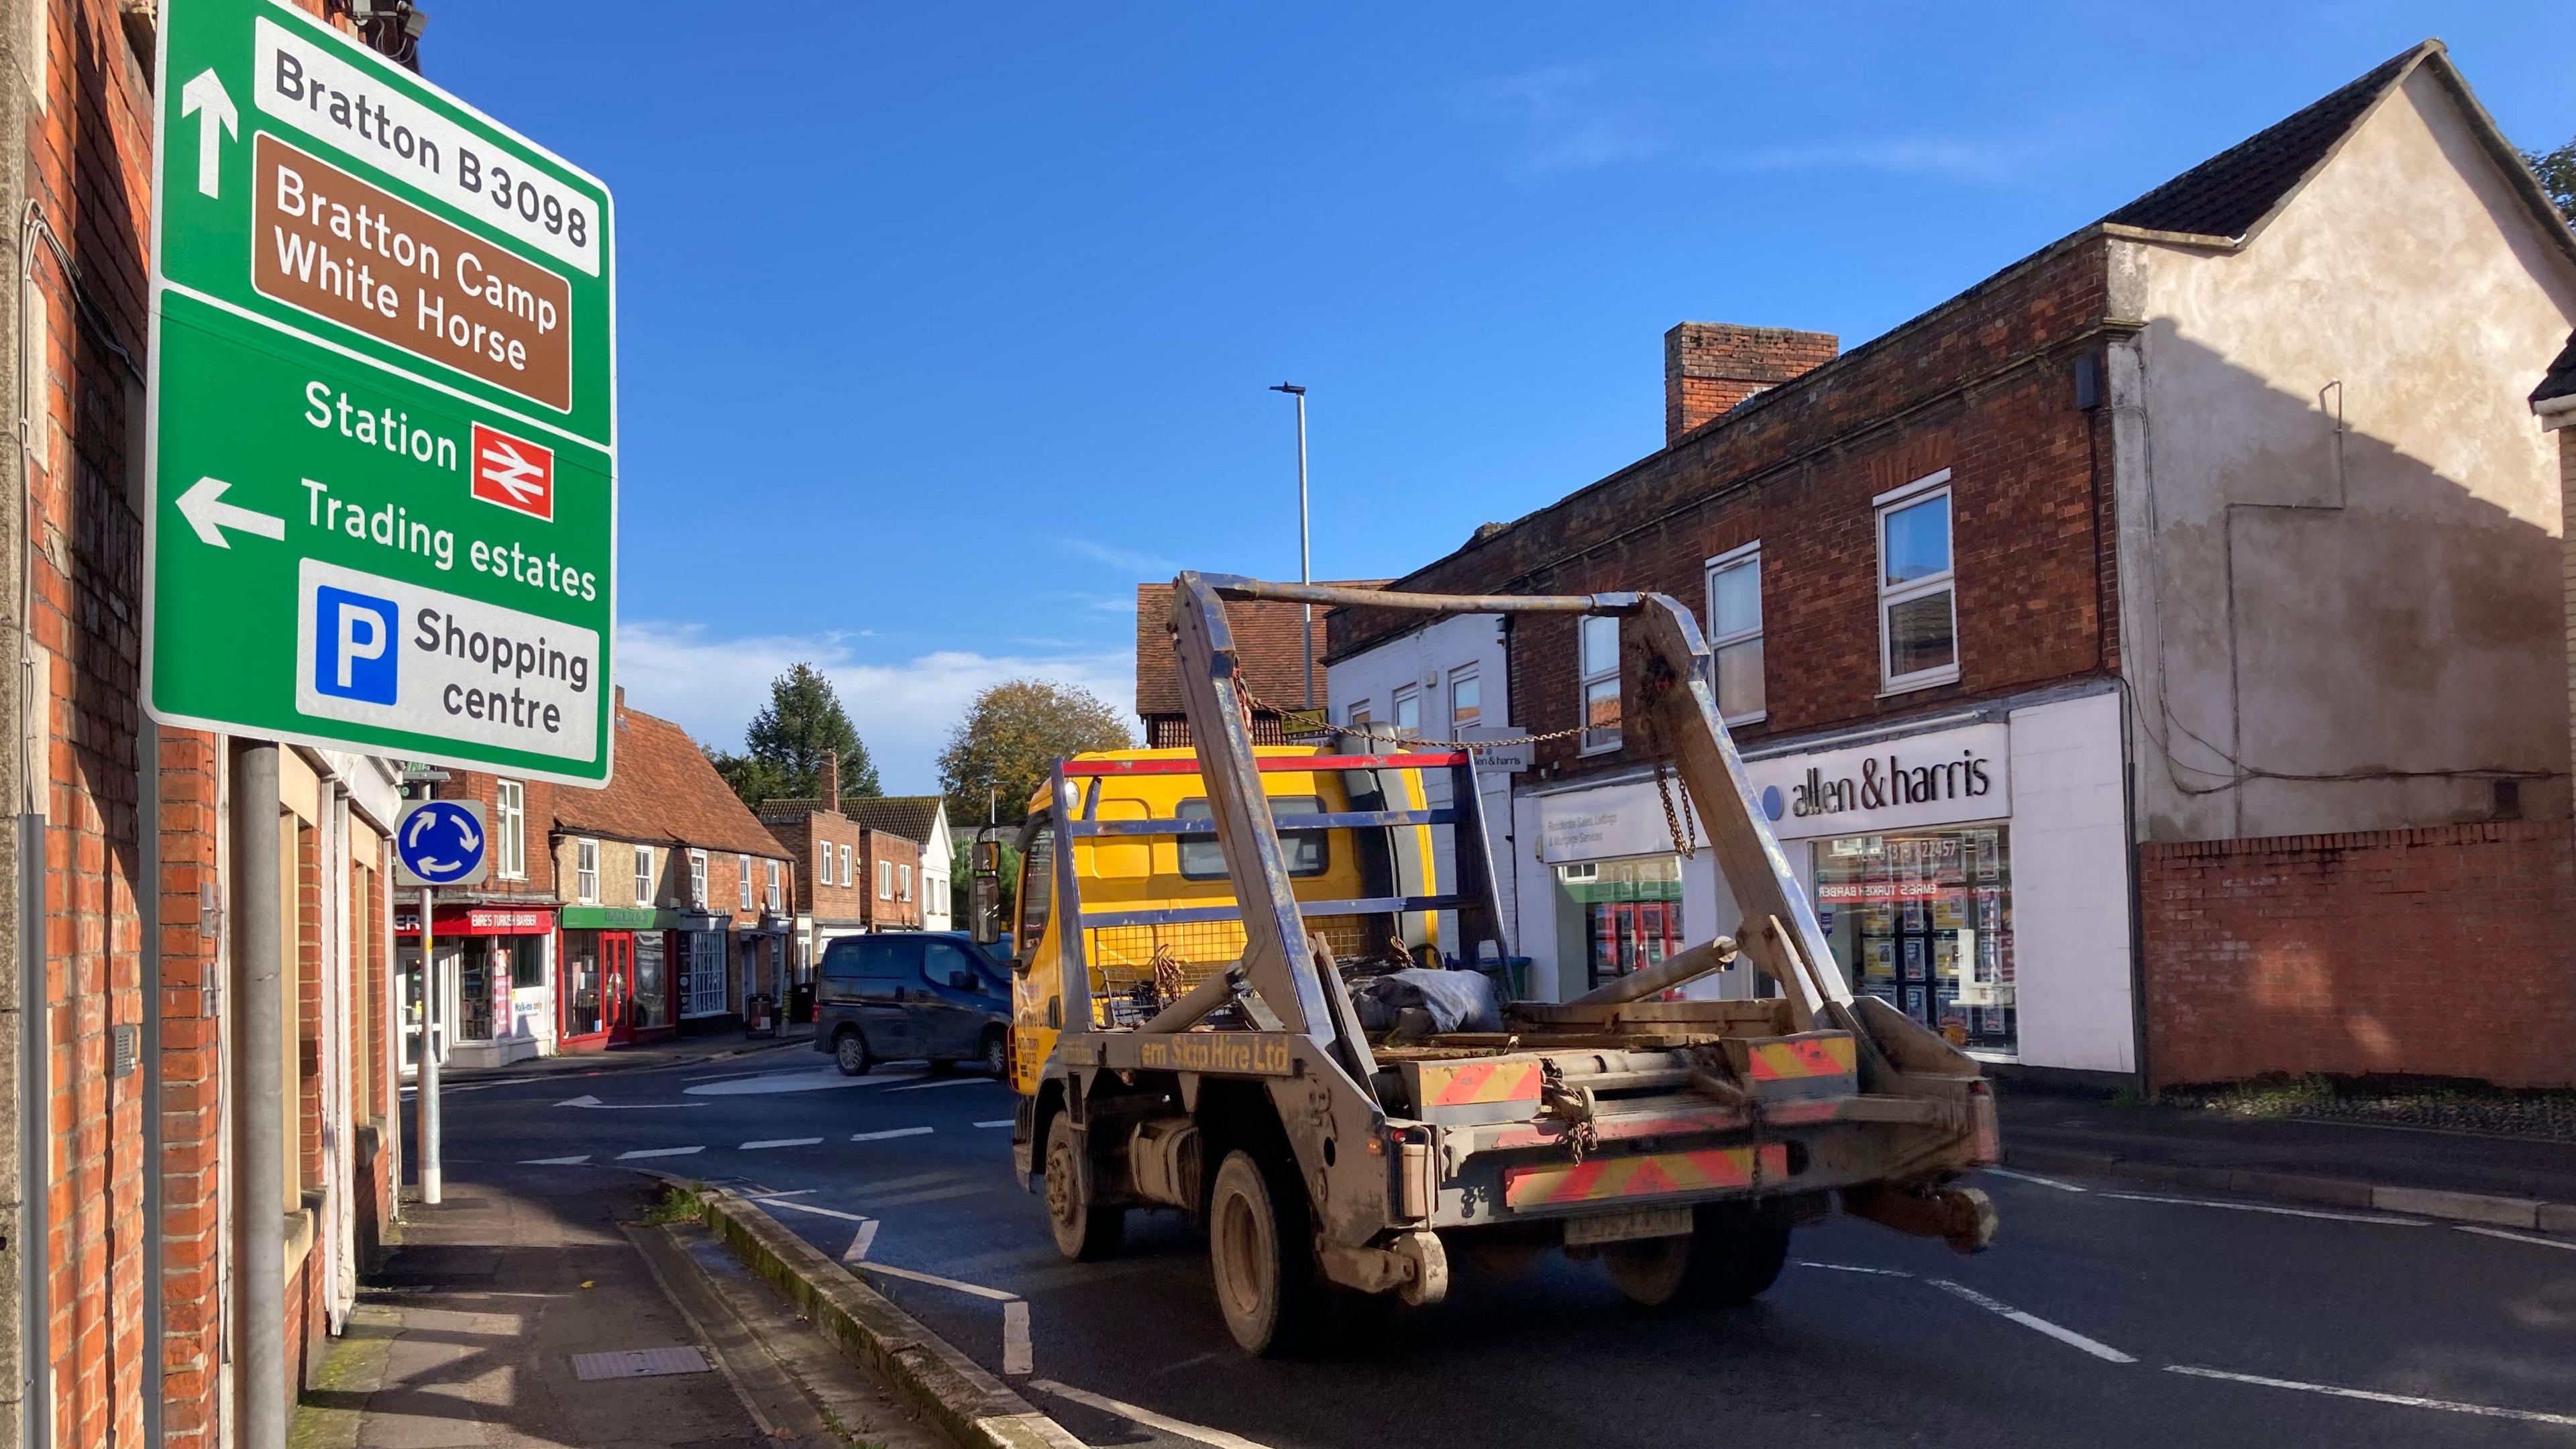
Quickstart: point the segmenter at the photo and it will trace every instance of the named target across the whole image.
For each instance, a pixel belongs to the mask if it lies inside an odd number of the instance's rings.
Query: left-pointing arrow
[[[220,501],[230,484],[210,477],[202,477],[177,499],[177,508],[203,542],[218,548],[230,548],[230,542],[221,530],[229,528],[275,540],[284,539],[285,519]]]
[[[181,116],[199,116],[198,190],[207,198],[218,198],[220,181],[220,141],[223,134],[238,135],[238,111],[216,72],[210,67],[186,83],[181,92]]]

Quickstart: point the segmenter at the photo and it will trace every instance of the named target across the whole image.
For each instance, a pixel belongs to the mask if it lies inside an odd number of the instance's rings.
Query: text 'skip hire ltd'
[[[614,255],[612,198],[598,181],[301,11],[273,0],[165,0],[161,18],[151,363],[146,701],[161,722],[596,786],[610,774],[615,545]]]

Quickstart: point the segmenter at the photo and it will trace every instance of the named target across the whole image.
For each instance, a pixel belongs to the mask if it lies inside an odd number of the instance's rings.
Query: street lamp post
[[[1284,382],[1270,389],[1292,395],[1296,403],[1300,542],[1300,583],[1312,584],[1309,520],[1305,386]],[[1302,645],[1304,664],[1304,709],[1311,713],[1315,706],[1314,672],[1312,639],[1313,623],[1312,603],[1302,605]]]

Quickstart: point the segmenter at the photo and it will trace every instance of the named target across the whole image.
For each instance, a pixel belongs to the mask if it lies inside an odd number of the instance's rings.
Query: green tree
[[[746,804],[755,808],[769,799],[810,797],[819,793],[821,764],[828,752],[839,752],[841,797],[845,801],[882,795],[879,774],[828,678],[808,664],[800,662],[772,682],[770,703],[752,720],[747,732],[748,752],[739,755],[709,749],[709,760]]]
[[[2562,217],[2576,227],[2576,138],[2549,152],[2523,152],[2524,156]]]
[[[1042,786],[1057,759],[1083,752],[1130,748],[1135,740],[1124,712],[1083,688],[1027,678],[992,686],[977,695],[965,719],[955,728],[938,761],[952,828],[968,834],[987,819],[988,798],[997,802],[999,818],[1006,821],[1020,819],[1031,795]]]

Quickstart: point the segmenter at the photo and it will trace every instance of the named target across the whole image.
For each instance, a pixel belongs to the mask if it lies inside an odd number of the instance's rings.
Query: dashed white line
[[[2563,1426],[2576,1426],[2576,1415],[2517,1409],[2303,1382],[2183,1365],[2167,1365],[2167,1371],[2183,1375],[2403,1406]]]
[[[845,1264],[855,1264],[863,1261],[872,1247],[879,1228],[878,1221],[871,1219],[862,1219],[851,1242],[840,1257]]]
[[[1222,1430],[1170,1418],[1132,1404],[1068,1386],[1051,1380],[1031,1379],[1030,1385],[1044,1392],[1130,1421],[1145,1427],[1195,1440],[1218,1449],[1269,1449],[1265,1445]]]
[[[1846,1264],[1807,1260],[1796,1260],[1799,1266],[1803,1267],[1858,1274],[1910,1279],[1915,1275],[1905,1271]]]
[[[1975,1305],[2109,1362],[2125,1364],[2137,1362],[2134,1357],[2100,1342],[1997,1300],[1951,1280],[1931,1279],[1932,1284]]]
[[[591,1154],[585,1153],[576,1155],[521,1160],[522,1165],[584,1165],[591,1159]]]
[[[805,1137],[801,1138],[757,1140],[741,1143],[738,1150],[750,1151],[818,1145],[824,1140],[820,1137]]]
[[[1008,1128],[1014,1125],[1012,1119],[979,1120],[972,1124],[976,1129]]]
[[[2090,1189],[2056,1179],[2036,1174],[1990,1166],[1981,1170],[1989,1174],[2013,1180],[2040,1185],[2070,1193],[2087,1193]]]
[[[888,1093],[942,1088],[969,1085],[998,1085],[993,1079],[974,1077],[952,1077],[915,1082],[887,1089]]]
[[[706,1150],[702,1144],[689,1146],[633,1150],[618,1154],[619,1161],[670,1157],[696,1154]]]
[[[854,1142],[871,1142],[931,1134],[935,1129],[926,1125],[857,1133],[848,1140]]]
[[[2430,1226],[2428,1220],[2377,1214],[2287,1207],[2265,1204],[2119,1192],[2101,1192],[2100,1196],[2121,1200],[2193,1206],[2315,1219],[2416,1227]]]
[[[2540,1237],[2496,1228],[2463,1224],[2453,1224],[2460,1231],[2493,1238],[2568,1251],[2576,1251],[2576,1240]]]
[[[914,1270],[897,1268],[878,1263],[869,1262],[862,1265],[866,1271],[922,1283],[1005,1303],[1020,1301],[1017,1294]]]
[[[1023,1376],[1033,1373],[1033,1351],[1030,1333],[1029,1306],[1025,1301],[1015,1299],[1004,1303],[1002,1373],[1012,1376]]]

